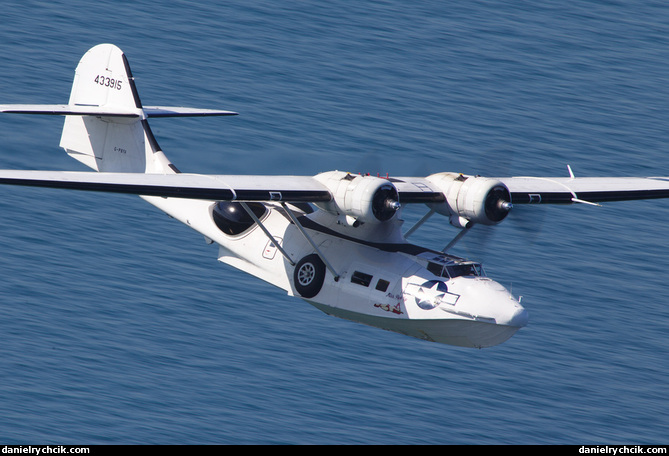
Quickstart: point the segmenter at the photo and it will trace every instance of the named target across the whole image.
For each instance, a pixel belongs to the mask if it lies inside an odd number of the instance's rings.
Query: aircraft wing
[[[333,198],[327,188],[312,177],[300,176],[266,176],[178,174],[111,173],[51,171],[0,170],[0,184],[120,193],[150,196],[213,200],[309,202],[327,202]]]
[[[0,170],[0,184],[68,189],[194,199],[241,201],[329,202],[334,198],[329,189],[315,178],[308,176],[280,176],[176,174],[160,174],[48,171]],[[513,204],[550,204],[595,203],[646,199],[669,198],[669,177],[557,177],[553,178],[531,177],[496,178],[509,189]],[[427,178],[390,178],[398,190],[401,203],[439,203],[445,200],[444,192]]]
[[[20,170],[0,170],[0,185],[12,185],[133,194],[138,195],[212,200],[247,201],[328,202],[333,199],[332,193],[325,185],[313,177],[308,176],[236,175],[212,175],[180,173],[169,174],[119,173]],[[440,190],[432,188],[421,178],[400,181],[393,179],[389,180],[397,187],[400,201],[409,204],[442,202],[446,199]]]
[[[506,185],[510,192],[513,204],[560,204],[583,203],[596,203],[648,199],[669,198],[669,177],[581,177],[553,178],[521,177],[497,179]]]
[[[524,176],[518,177],[490,178],[504,184],[510,192],[511,200],[514,205],[527,204],[552,204],[597,203],[648,199],[669,198],[669,177],[536,177]],[[429,178],[400,177],[391,180],[400,192],[402,202],[413,203],[434,203],[443,201],[448,190],[441,187],[433,180]]]

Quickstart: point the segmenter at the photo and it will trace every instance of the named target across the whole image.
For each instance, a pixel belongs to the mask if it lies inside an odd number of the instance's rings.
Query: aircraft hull
[[[479,321],[448,319],[400,319],[375,316],[324,305],[314,301],[305,300],[309,303],[326,314],[344,319],[361,323],[378,328],[429,341],[451,345],[472,348],[488,348],[501,344],[513,336],[520,328],[516,326],[503,325]]]
[[[258,226],[254,226],[240,237],[229,237],[220,232],[211,219],[211,201],[200,201],[146,197],[145,199],[204,235],[220,247],[219,260],[283,289],[291,295],[301,298],[326,314],[425,340],[464,347],[485,348],[501,344],[527,323],[524,311],[503,287],[489,279],[461,278],[448,282],[449,290],[459,295],[457,305],[443,304],[433,309],[420,308],[413,294],[407,294],[407,284],[412,283],[419,288],[425,282],[436,278],[416,262],[415,256],[385,251],[340,237],[310,230],[309,234],[325,253],[342,277],[338,280],[326,271],[322,288],[312,297],[300,295],[294,288],[293,271],[296,267],[290,266],[278,251],[268,256],[262,246],[268,245],[268,238]],[[290,221],[276,209],[269,209],[262,222],[281,241],[283,246],[296,261],[313,253],[309,244]],[[352,280],[355,271],[365,271],[375,278],[366,286],[361,286]],[[386,291],[378,291],[376,285],[378,272],[391,283]]]

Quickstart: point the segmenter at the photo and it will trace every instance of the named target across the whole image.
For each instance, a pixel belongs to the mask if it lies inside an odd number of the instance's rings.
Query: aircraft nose
[[[519,328],[523,327],[527,325],[529,320],[529,315],[526,309],[522,306],[518,305],[514,312],[512,314],[507,324],[511,326],[514,326]]]

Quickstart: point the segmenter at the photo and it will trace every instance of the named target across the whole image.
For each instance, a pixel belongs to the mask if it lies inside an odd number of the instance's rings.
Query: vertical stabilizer
[[[77,67],[68,106],[74,111],[77,107],[98,109],[103,114],[98,116],[67,115],[65,121],[60,144],[69,155],[97,171],[110,172],[122,172],[153,173],[171,172],[167,166],[167,162],[149,128],[134,82],[130,68],[123,52],[117,47],[111,44],[100,44],[89,50],[82,58]]]
[[[103,172],[149,173],[169,174],[178,172],[161,151],[150,129],[147,118],[229,116],[235,116],[236,112],[222,110],[167,106],[142,106],[127,59],[119,48],[111,44],[100,44],[90,49],[82,58],[77,67],[68,105],[44,104],[0,104],[0,112],[24,114],[66,115],[60,144],[69,155],[95,170]]]

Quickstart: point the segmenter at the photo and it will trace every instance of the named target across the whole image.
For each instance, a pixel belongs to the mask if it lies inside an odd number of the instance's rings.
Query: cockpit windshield
[[[466,276],[476,276],[474,277],[486,276],[480,263],[466,261],[468,262],[445,262],[447,263],[429,261],[427,268],[433,274],[441,277],[452,278]]]

